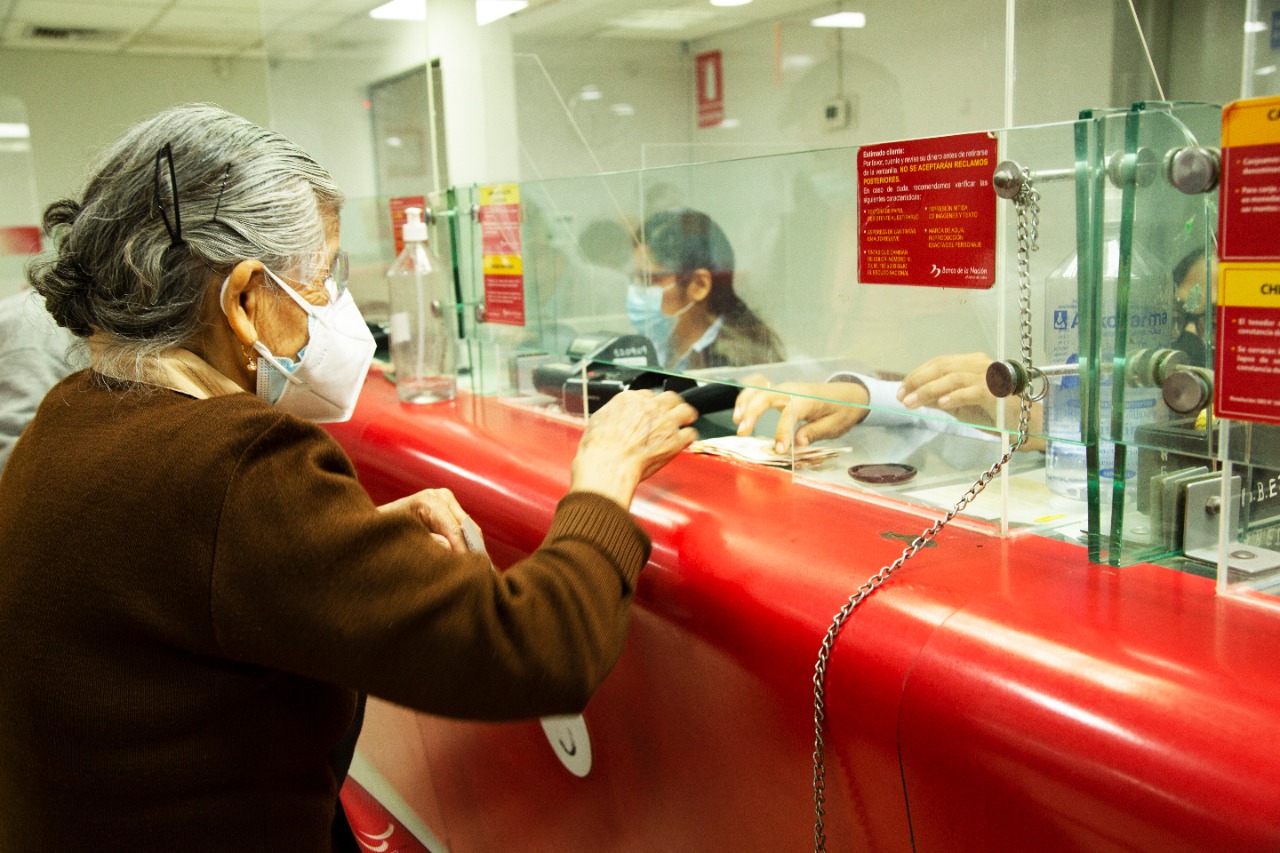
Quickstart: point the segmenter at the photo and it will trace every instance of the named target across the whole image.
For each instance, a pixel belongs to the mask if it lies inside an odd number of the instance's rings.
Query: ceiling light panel
[[[849,28],[863,28],[866,24],[866,17],[864,13],[858,12],[840,12],[812,19],[811,24],[816,27]]]

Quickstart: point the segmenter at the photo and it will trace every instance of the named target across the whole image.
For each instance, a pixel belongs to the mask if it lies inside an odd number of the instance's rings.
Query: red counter
[[[1280,851],[1280,610],[1266,602],[1216,596],[1212,581],[1156,566],[1115,569],[1089,564],[1082,547],[1031,535],[1006,540],[948,527],[855,612],[837,641],[828,676],[827,849],[834,851],[1233,851]],[[431,833],[451,853],[645,851],[800,851],[812,849],[812,673],[823,635],[848,596],[927,526],[919,517],[792,481],[789,474],[685,453],[641,487],[632,509],[655,542],[651,562],[642,574],[627,649],[584,715],[592,753],[591,771],[581,779],[562,766],[540,724],[462,724],[373,703],[360,745],[362,772],[377,777],[388,810]],[[333,426],[375,502],[384,502],[424,487],[449,487],[481,526],[499,567],[536,548],[564,491],[580,428],[478,396],[425,406],[401,405],[388,381],[374,373],[351,423]]]

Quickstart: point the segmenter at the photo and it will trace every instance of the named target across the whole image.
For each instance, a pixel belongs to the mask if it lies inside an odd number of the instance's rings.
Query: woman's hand
[[[909,408],[931,407],[952,413],[957,419],[976,426],[991,428],[996,426],[999,407],[1004,405],[1005,429],[1016,428],[1019,416],[1020,399],[1016,396],[1001,399],[992,394],[986,385],[986,370],[994,360],[983,352],[937,356],[929,360],[905,377],[897,393],[898,400]],[[1030,433],[1041,431],[1042,409],[1037,403],[1031,410]],[[1041,449],[1044,443],[1038,439],[1033,439],[1024,444],[1024,449]]]
[[[650,390],[621,392],[590,416],[571,468],[571,490],[601,493],[628,509],[639,482],[656,472],[698,437],[691,425],[698,417],[697,411],[674,392],[664,392],[655,396]]]
[[[814,441],[841,436],[867,416],[868,390],[857,382],[800,383],[788,382],[771,389],[764,377],[750,377],[742,381],[746,385],[765,385],[765,388],[746,387],[738,396],[733,415],[738,435],[749,435],[761,415],[770,408],[779,409],[781,413],[775,435],[775,452],[784,453],[790,449],[794,429],[796,447],[804,447]]]
[[[932,407],[951,413],[959,419],[978,426],[994,426],[999,399],[987,389],[985,372],[994,359],[980,351],[966,354],[951,354],[934,357],[918,367],[905,377],[897,393],[897,399],[909,408]]]
[[[463,534],[462,522],[467,516],[449,489],[426,489],[419,492],[378,507],[381,512],[407,512],[424,525],[436,541],[456,552],[465,552],[469,550]]]

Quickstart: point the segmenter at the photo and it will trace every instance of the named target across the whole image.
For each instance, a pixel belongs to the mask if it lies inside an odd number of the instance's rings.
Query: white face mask
[[[325,306],[313,306],[264,266],[263,271],[308,314],[309,341],[299,352],[297,362],[275,356],[260,340],[254,343],[254,350],[259,352],[257,394],[278,408],[317,423],[346,421],[352,415],[375,351],[376,342],[348,290]],[[229,281],[229,276],[222,286],[223,296]]]

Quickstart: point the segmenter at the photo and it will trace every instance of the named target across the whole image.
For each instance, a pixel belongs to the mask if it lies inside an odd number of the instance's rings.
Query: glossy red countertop
[[[1216,594],[1211,581],[1151,565],[1116,569],[1088,564],[1082,547],[1031,535],[1006,540],[948,527],[853,614],[836,644],[828,678],[828,849],[890,851],[1280,851],[1280,609]],[[652,559],[642,575],[627,650],[584,714],[594,755],[591,773],[580,779],[561,767],[538,723],[481,725],[376,709],[361,747],[452,853],[500,851],[812,850],[812,674],[822,636],[847,597],[928,525],[919,517],[792,481],[789,474],[686,453],[642,485],[631,509],[654,540]],[[565,489],[580,427],[481,396],[422,406],[399,403],[390,382],[373,373],[352,422],[331,426],[375,501],[384,502],[424,487],[449,487],[481,526],[499,567],[536,548]]]

